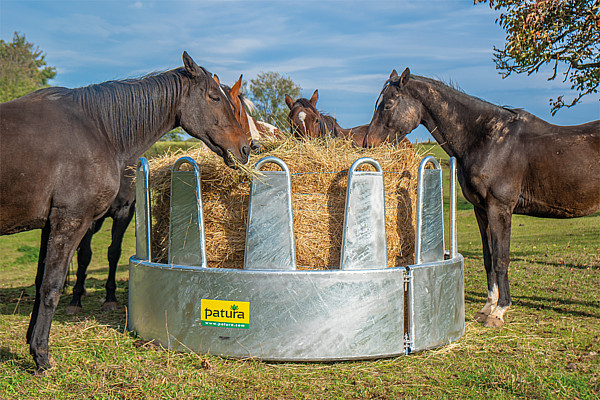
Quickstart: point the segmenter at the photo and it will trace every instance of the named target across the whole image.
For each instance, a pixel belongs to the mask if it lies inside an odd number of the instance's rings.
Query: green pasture
[[[269,363],[256,360],[232,360],[206,355],[170,352],[142,340],[126,331],[128,275],[128,257],[136,252],[133,223],[126,236],[117,277],[119,303],[124,307],[117,311],[101,311],[107,270],[106,251],[110,241],[110,221],[106,222],[93,241],[94,258],[88,272],[87,295],[83,300],[84,312],[77,316],[67,316],[64,309],[70,300],[76,265],[71,265],[67,286],[54,318],[50,338],[51,352],[57,368],[42,376],[36,376],[25,338],[35,293],[34,284],[39,244],[39,230],[0,238],[0,399],[193,399],[339,399],[458,398],[509,399],[524,398],[547,399],[600,399],[600,230],[600,213],[580,219],[555,220],[518,216],[513,217],[510,276],[513,304],[505,317],[506,325],[500,329],[486,329],[471,319],[486,300],[486,280],[482,262],[481,242],[472,208],[459,194],[458,209],[458,250],[465,258],[466,333],[457,343],[417,354],[373,361],[324,363]],[[447,163],[447,157],[439,147],[426,145],[426,149]]]

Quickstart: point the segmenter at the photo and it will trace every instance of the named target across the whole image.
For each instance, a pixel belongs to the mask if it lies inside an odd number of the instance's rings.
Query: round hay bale
[[[360,157],[371,157],[379,162],[384,172],[388,258],[388,267],[406,265],[414,263],[415,239],[414,223],[416,210],[417,174],[420,156],[410,144],[386,145],[371,149],[355,148],[351,142],[337,139],[319,140],[300,140],[289,138],[285,140],[265,141],[261,152],[251,155],[249,164],[234,170],[225,166],[220,157],[202,147],[173,153],[150,161],[150,184],[152,200],[153,234],[152,246],[154,258],[159,262],[167,263],[168,248],[170,177],[171,167],[179,157],[187,156],[196,160],[201,170],[201,178],[207,259],[209,267],[222,267],[243,268],[249,194],[254,164],[264,156],[273,156],[282,159],[290,168],[297,264],[300,269],[322,269],[339,268],[348,171],[352,163]],[[267,164],[263,168],[279,169],[276,165]]]

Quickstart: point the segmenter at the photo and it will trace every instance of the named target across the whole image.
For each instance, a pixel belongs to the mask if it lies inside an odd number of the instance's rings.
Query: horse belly
[[[23,171],[16,174],[8,173],[7,169],[3,165],[0,181],[0,235],[12,234],[29,230],[43,228],[48,217],[51,203],[51,187],[43,184],[35,184],[40,181],[31,178],[27,171]],[[44,179],[40,182],[48,182],[48,180]],[[50,177],[45,174],[45,179]]]
[[[600,210],[600,163],[597,155],[593,153],[563,154],[559,151],[554,153],[555,157],[548,157],[542,162],[535,164],[530,168],[530,172],[525,177],[520,195],[514,213],[551,218],[570,218],[586,216]]]

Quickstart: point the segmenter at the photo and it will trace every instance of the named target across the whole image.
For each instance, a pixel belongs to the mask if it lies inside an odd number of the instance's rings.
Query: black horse
[[[104,216],[120,190],[120,179],[128,162],[138,157],[166,132],[180,125],[189,134],[201,140],[231,167],[238,160],[246,164],[250,150],[247,137],[233,114],[230,102],[208,72],[183,52],[183,67],[140,79],[109,82],[78,89],[47,88],[0,105],[0,234],[10,234],[33,229],[42,229],[40,253],[36,278],[36,296],[27,335],[30,350],[39,373],[51,367],[48,346],[50,326],[64,282],[68,265],[77,247],[94,220]]]
[[[411,76],[408,67],[399,77],[394,69],[382,90],[364,144],[372,147],[389,137],[402,138],[420,124],[424,125],[449,156],[457,157],[458,177],[465,198],[473,204],[482,239],[484,262],[488,283],[488,297],[485,305],[474,318],[486,326],[501,327],[504,323],[503,316],[511,303],[508,276],[511,223],[512,213],[551,218],[570,218],[588,215],[600,210],[600,120],[576,126],[558,126],[550,124],[523,110],[499,107],[454,89],[438,81],[418,76]]]

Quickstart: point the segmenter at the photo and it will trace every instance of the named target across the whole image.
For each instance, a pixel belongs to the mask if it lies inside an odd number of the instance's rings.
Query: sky
[[[449,83],[467,93],[498,105],[524,109],[553,124],[572,125],[600,119],[600,95],[584,97],[583,103],[550,116],[549,98],[570,94],[569,85],[560,79],[548,81],[552,71],[547,69],[532,75],[512,75],[504,79],[494,65],[493,48],[503,48],[506,34],[496,22],[499,13],[485,4],[473,5],[473,0],[387,0],[342,1],[322,0],[236,1],[98,0],[0,0],[0,38],[9,42],[17,30],[46,54],[47,65],[56,67],[57,77],[49,83],[54,86],[79,87],[111,80],[139,77],[151,72],[164,71],[182,66],[182,52],[187,51],[199,65],[218,75],[222,83],[232,85],[242,73],[247,82],[261,72],[274,71],[289,77],[302,88],[302,97],[310,98],[315,89],[319,90],[318,109],[336,118],[342,127],[347,128],[371,122],[375,102],[384,83],[394,68],[400,73],[408,66],[412,74],[430,77]],[[432,139],[422,125],[407,137],[414,142]]]

